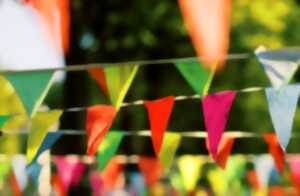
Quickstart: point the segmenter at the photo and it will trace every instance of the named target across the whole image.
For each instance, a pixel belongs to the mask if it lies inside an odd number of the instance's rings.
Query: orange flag
[[[86,124],[87,140],[88,141],[87,148],[87,154],[91,156],[95,155],[99,146],[105,135],[108,132],[117,113],[114,107],[109,105],[94,105],[96,106],[89,107],[87,110]]]
[[[89,73],[93,79],[97,82],[101,89],[107,97],[109,95],[108,93],[108,89],[106,84],[105,73],[103,68],[96,68],[88,70]]]
[[[271,196],[282,196],[289,195],[285,193],[285,190],[283,186],[272,186],[271,185],[270,190],[268,195]]]
[[[112,190],[115,186],[116,182],[117,182],[118,178],[123,171],[124,166],[122,165],[124,164],[120,164],[119,160],[116,158],[112,158],[109,162],[106,168],[102,171],[101,176],[101,177],[103,181],[103,185],[105,190],[108,191]]]
[[[254,190],[259,190],[260,188],[260,184],[257,176],[255,170],[251,170],[247,172],[247,179],[249,183]]]
[[[58,174],[54,174],[51,178],[52,186],[53,184],[53,189],[54,189],[57,196],[65,196],[66,194],[64,190],[63,185],[60,178]]]
[[[213,68],[217,65],[219,67],[223,65],[227,52],[229,45],[230,24],[231,4],[231,0],[179,0],[179,5],[181,9],[183,17],[192,41],[195,49],[199,57],[203,57],[203,63],[208,67]]]
[[[157,158],[153,157],[142,157],[142,155],[139,159],[138,166],[141,172],[143,173],[145,180],[146,185],[149,187],[153,185],[158,181],[162,174],[163,170],[163,169],[160,162]]]
[[[69,33],[70,23],[69,4],[69,0],[27,0],[28,3],[36,10],[43,20],[48,31],[51,37],[55,43],[59,43],[60,45],[63,49],[65,53],[67,53],[69,48]]]
[[[223,169],[227,168],[226,167],[226,165],[228,158],[229,154],[230,155],[234,142],[234,138],[224,135],[221,139],[220,145],[219,145],[217,153],[215,160],[218,165]],[[211,154],[208,143],[208,140],[206,140],[206,146],[210,154]]]
[[[151,101],[145,101],[145,106],[148,112],[148,115],[150,123],[152,139],[152,143],[156,154],[158,156],[160,152],[161,147],[164,137],[164,133],[168,125],[169,119],[170,118],[174,103],[174,99],[175,100],[173,96],[169,96],[157,100]]]
[[[13,192],[14,196],[22,196],[22,193],[17,181],[17,180],[14,174],[10,176],[9,179],[10,184]]]
[[[266,133],[262,135],[264,140],[265,140],[268,145],[269,151],[269,152],[272,156],[274,160],[277,170],[281,173],[283,172],[285,165],[284,152],[281,147],[276,136],[276,134],[272,133]]]

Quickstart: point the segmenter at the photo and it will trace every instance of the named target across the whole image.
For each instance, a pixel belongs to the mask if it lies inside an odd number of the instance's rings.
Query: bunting
[[[98,171],[94,171],[89,174],[89,181],[91,185],[93,196],[101,196],[102,194],[103,184],[100,173]]]
[[[53,80],[52,80],[54,72],[50,70],[48,71],[23,72],[7,73],[5,73],[5,78],[8,80],[15,90],[15,91],[19,97],[21,102],[22,102],[25,110],[30,117],[33,117],[36,112],[38,108],[41,104],[46,96],[46,95],[50,88]]]
[[[91,156],[95,155],[97,151],[99,146],[103,139],[105,135],[109,130],[111,126],[116,115],[116,111],[113,106],[107,105],[98,105],[90,107],[87,110],[86,124],[87,140],[87,154]]]
[[[259,61],[262,65],[273,87],[277,90],[285,86],[290,82],[297,70],[299,65],[298,61],[300,60],[300,55],[299,51],[291,49],[271,50],[267,50],[262,46],[260,46],[260,47],[256,49],[255,53]]]
[[[291,180],[298,192],[299,195],[300,191],[300,158],[299,156],[295,156],[295,157],[290,158],[288,161],[290,169],[290,178]]]
[[[111,191],[115,186],[117,181],[120,176],[120,175],[123,171],[123,164],[120,164],[119,160],[116,158],[114,158],[110,160],[106,168],[102,171],[101,176],[101,177],[103,181],[103,187],[105,191]]]
[[[218,147],[224,131],[228,118],[229,113],[233,102],[236,95],[236,92],[232,91],[225,91],[223,92],[209,95],[204,97],[202,101],[203,110],[204,114],[205,126],[207,130],[208,134],[208,140],[209,148],[211,152],[213,158],[216,160],[217,153]]]
[[[296,112],[297,104],[300,92],[300,85],[289,85],[284,87],[279,91],[274,90],[276,89],[271,88],[267,88],[265,91],[268,101],[269,110],[273,124],[275,130],[279,140],[281,147],[285,150],[288,146],[291,135],[293,122],[295,113]]]
[[[49,139],[58,139],[56,138],[51,138],[54,136],[48,136],[48,138],[46,137],[50,128],[56,123],[57,123],[59,119],[62,114],[62,110],[52,110],[54,111],[44,112],[40,112],[35,115],[32,120],[32,124],[29,132],[27,146],[27,153],[26,151],[28,163],[30,163],[34,160],[36,160],[41,153],[45,150],[45,147],[52,147],[48,145],[52,143],[53,141],[50,142]]]
[[[260,183],[256,173],[255,170],[251,170],[247,172],[247,179],[252,188],[252,189],[257,190],[261,189],[260,188]]]
[[[159,160],[153,157],[140,157],[139,159],[138,166],[143,175],[145,179],[145,182],[148,187],[150,187],[156,183],[160,178],[162,174],[163,170],[163,169]]]
[[[267,142],[269,150],[269,152],[272,156],[275,163],[276,168],[281,174],[284,170],[285,164],[284,152],[281,147],[279,143],[275,134],[270,133],[266,133],[262,135],[264,140]]]
[[[89,71],[91,75],[97,82],[102,90],[103,90],[104,94],[109,95],[110,100],[112,104],[116,109],[117,110],[119,110],[124,99],[129,89],[131,84],[133,81],[138,70],[138,66],[136,65],[131,65],[127,66],[127,65],[116,66],[110,65],[112,66],[107,66],[103,68],[96,68]]]
[[[176,67],[185,79],[197,94],[202,95],[206,95],[208,92],[214,75],[214,71],[210,71],[205,69],[202,64],[201,64],[197,62],[189,62],[181,61],[183,62],[178,61],[175,65]]]
[[[6,115],[0,115],[0,127],[1,129],[4,125],[11,117]]]
[[[231,0],[179,0],[179,6],[180,6],[184,21],[186,25],[193,44],[198,56],[203,58],[202,60],[206,67],[214,68],[216,66],[222,66],[224,62],[227,52],[229,44],[230,19],[231,7]]]
[[[158,157],[160,152],[161,147],[164,137],[164,133],[168,125],[169,120],[173,108],[174,102],[175,101],[173,96],[169,96],[153,101],[145,101],[145,106],[148,112],[148,116],[150,123],[152,139],[152,143],[156,154]]]
[[[159,154],[159,159],[161,163],[164,170],[169,170],[172,165],[174,158],[174,157],[179,146],[180,142],[182,138],[180,134],[176,133],[166,133],[163,141],[162,148]]]
[[[75,158],[66,158],[62,156],[56,156],[54,160],[55,164],[56,163],[58,175],[61,181],[64,193],[67,193],[69,189],[70,186],[76,187],[79,183],[83,174],[85,167],[84,163],[80,160]]]
[[[24,191],[28,183],[28,180],[26,172],[26,158],[24,156],[16,155],[14,157],[13,155],[11,162],[12,160],[12,167],[18,187],[19,187],[21,192]]]
[[[36,162],[32,163],[29,167],[26,168],[26,173],[31,179],[34,183],[36,185],[38,185],[39,181],[39,178],[41,171],[42,168],[40,164]]]
[[[274,164],[272,158],[269,156],[258,156],[254,161],[254,167],[259,181],[260,187],[264,188],[268,186],[269,181],[270,177]]]
[[[107,133],[97,152],[98,168],[102,171],[104,170],[107,164],[115,154],[124,136],[124,132],[118,131],[109,131],[111,132]]]

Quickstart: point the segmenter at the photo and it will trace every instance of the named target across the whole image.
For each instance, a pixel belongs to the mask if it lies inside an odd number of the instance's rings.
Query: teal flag
[[[175,65],[176,67],[185,79],[197,94],[202,95],[206,95],[208,91],[214,75],[214,71],[210,71],[206,69],[205,69],[203,65],[197,62],[192,62],[178,61]]]
[[[45,97],[52,83],[52,80],[54,72],[53,70],[48,70],[50,71],[30,71],[22,72],[6,73],[4,77],[8,80],[15,90],[20,99],[23,104],[24,108],[28,114],[28,115],[32,117],[33,116]]]
[[[5,115],[1,116],[0,117],[0,128],[2,128],[6,122],[10,119],[10,116],[5,116],[7,115],[3,116]]]
[[[124,132],[120,131],[111,131],[106,134],[106,135],[98,150],[97,157],[99,169],[102,170],[100,171],[104,170],[107,164],[112,157],[113,157],[117,150],[124,136]]]

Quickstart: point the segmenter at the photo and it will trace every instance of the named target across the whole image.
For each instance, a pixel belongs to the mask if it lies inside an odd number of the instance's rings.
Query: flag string
[[[44,68],[30,69],[16,69],[0,70],[0,73],[6,73],[27,72],[32,72],[53,71],[62,71],[69,72],[80,71],[84,71],[97,68],[104,68],[110,66],[120,66],[135,65],[139,66],[160,65],[164,65],[179,62],[177,61],[184,62],[194,62],[200,60],[204,60],[204,58],[198,57],[186,57],[184,58],[170,58],[166,59],[148,60],[135,61],[119,62],[104,62],[84,64],[70,65],[63,67]],[[248,53],[239,53],[235,54],[230,54],[225,57],[226,60],[238,60],[247,59],[251,57],[252,57],[252,55]]]

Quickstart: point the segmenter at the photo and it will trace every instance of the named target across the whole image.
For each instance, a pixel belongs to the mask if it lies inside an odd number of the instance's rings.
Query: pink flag
[[[231,0],[179,0],[179,4],[182,12],[183,17],[198,56],[203,57],[204,64],[208,67],[221,66],[225,59],[227,52],[229,44],[230,22],[231,4]]]
[[[82,175],[84,171],[85,167],[84,163],[80,160],[75,158],[66,158],[62,156],[56,156],[54,160],[56,164],[57,168],[58,175],[60,179],[65,193],[67,193],[70,186],[77,186],[80,182]]]
[[[103,181],[102,181],[100,173],[98,171],[94,171],[90,173],[89,178],[89,179],[91,186],[93,194],[93,196],[101,196],[102,194],[103,185]]]
[[[217,157],[217,153],[219,144],[225,128],[228,119],[228,115],[230,111],[233,102],[236,95],[236,92],[232,91],[225,91],[223,92],[209,95],[204,97],[202,101],[203,110],[204,114],[205,126],[207,130],[208,134],[208,138],[209,148],[211,151],[213,158],[216,159]]]
[[[299,194],[300,192],[300,156],[296,156],[289,158],[288,162],[289,160],[290,172],[291,172],[290,175],[291,180],[293,183]]]
[[[155,152],[157,156],[159,155],[164,136],[164,133],[168,125],[169,119],[173,108],[174,102],[174,98],[173,96],[169,96],[153,101],[145,101],[145,106],[148,112],[148,115],[150,123],[152,138],[152,142]]]
[[[87,111],[86,123],[87,139],[88,141],[87,154],[91,156],[95,155],[101,142],[106,134],[110,128],[117,112],[116,113],[116,109],[112,106],[108,105],[97,105],[95,106],[89,107]]]

